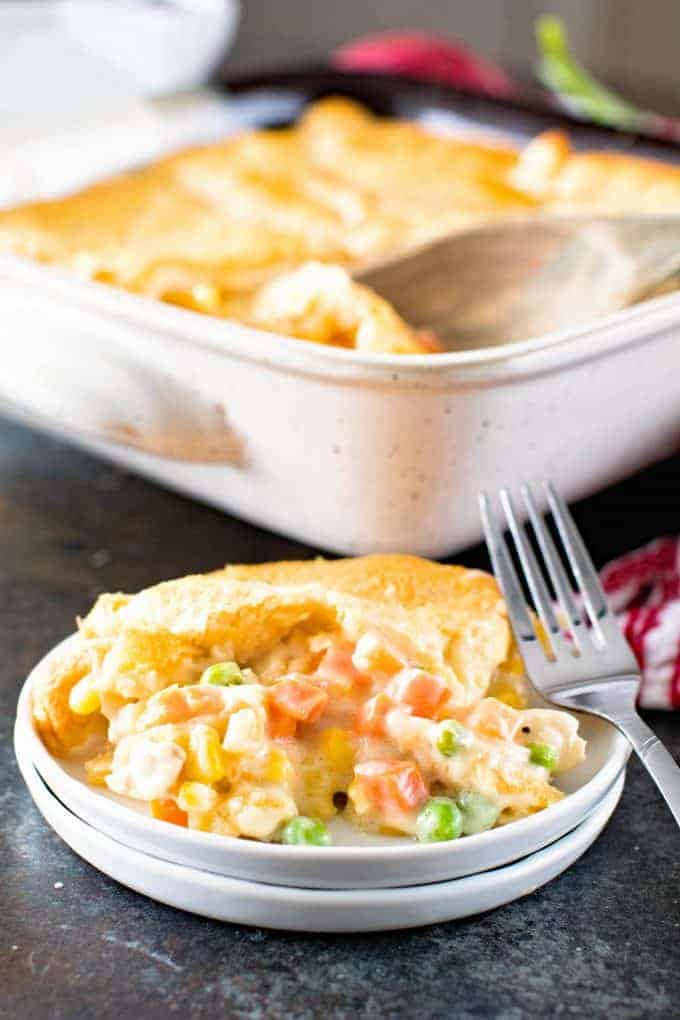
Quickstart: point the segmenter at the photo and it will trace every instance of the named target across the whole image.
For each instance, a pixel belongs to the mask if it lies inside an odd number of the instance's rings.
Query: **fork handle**
[[[628,739],[660,791],[680,827],[680,767],[656,735],[636,713],[623,718],[612,720]]]

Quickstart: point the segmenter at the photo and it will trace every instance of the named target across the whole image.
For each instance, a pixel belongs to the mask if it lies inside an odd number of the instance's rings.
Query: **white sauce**
[[[175,743],[154,741],[141,737],[129,737],[123,739],[115,751],[112,771],[105,781],[110,789],[117,793],[144,800],[149,800],[167,796],[175,785],[178,779],[186,757],[184,750]]]

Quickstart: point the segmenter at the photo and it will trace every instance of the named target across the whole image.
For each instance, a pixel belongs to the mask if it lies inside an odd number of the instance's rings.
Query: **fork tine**
[[[510,621],[516,640],[521,647],[526,666],[530,668],[531,662],[536,663],[535,655],[539,654],[544,665],[546,660],[533,626],[526,604],[523,592],[506,543],[497,522],[486,493],[482,492],[479,497],[480,515],[493,568],[505,597]]]
[[[516,514],[511,496],[506,489],[501,489],[500,498],[505,514],[536,609],[555,652],[570,652],[555,614],[551,598],[534,554]]]
[[[610,613],[606,598],[593,563],[588,553],[568,507],[551,482],[543,484],[562,541],[566,550],[572,570],[580,588],[588,614],[593,625],[599,629],[601,620]]]
[[[566,619],[573,638],[581,651],[585,651],[588,647],[583,638],[584,622],[575,601],[571,586],[552,539],[538,510],[530,489],[527,485],[522,485],[521,491],[552,584]]]

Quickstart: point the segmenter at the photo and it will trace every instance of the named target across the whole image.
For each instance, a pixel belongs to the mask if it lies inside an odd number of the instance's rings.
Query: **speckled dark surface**
[[[25,675],[40,656],[70,630],[73,619],[104,589],[133,590],[165,577],[217,566],[229,559],[250,561],[313,553],[169,493],[28,430],[0,422],[0,1017],[68,1020],[185,1017],[294,1018],[459,1017],[589,1017],[628,1018],[680,1016],[680,834],[641,768],[633,761],[621,805],[599,841],[571,870],[529,897],[479,917],[410,932],[348,937],[296,936],[215,923],[156,904],[106,878],[74,855],[42,821],[19,777],[10,744],[15,701]],[[598,561],[665,531],[680,531],[680,462],[671,460],[575,508]],[[675,753],[680,755],[680,718],[653,712],[647,718]],[[470,564],[487,565],[478,548],[458,558]]]

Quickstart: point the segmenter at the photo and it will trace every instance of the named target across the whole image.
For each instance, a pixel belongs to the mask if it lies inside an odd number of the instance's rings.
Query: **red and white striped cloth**
[[[669,709],[680,708],[680,538],[665,537],[657,540],[608,564],[601,572],[601,579],[613,609],[618,615],[623,631],[639,662],[643,678],[639,701],[643,707]]]

